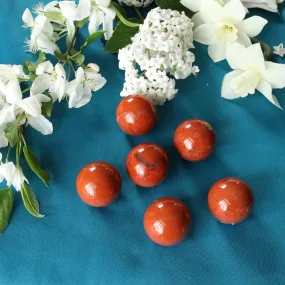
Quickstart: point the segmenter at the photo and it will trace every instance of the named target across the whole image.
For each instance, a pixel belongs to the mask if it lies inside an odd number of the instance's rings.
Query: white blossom
[[[106,33],[104,35],[106,40],[110,39],[113,33],[113,22],[115,18],[116,14],[116,13],[113,9],[109,8],[111,1],[112,0],[89,0],[91,4],[90,20],[88,28],[90,34],[92,34],[98,31],[100,25],[103,24],[103,30],[106,30]]]
[[[80,0],[78,4],[78,6],[75,1],[60,1],[59,4],[60,9],[65,19],[69,19],[72,21],[80,21],[90,16],[91,4],[90,0]]]
[[[283,43],[280,43],[278,46],[274,46],[273,49],[274,49],[273,53],[280,56],[281,57],[283,57],[285,54],[285,49]]]
[[[92,97],[92,91],[97,91],[105,85],[106,81],[98,72],[100,68],[94,64],[89,64],[85,70],[81,67],[79,67],[76,73],[76,79],[66,84],[66,93],[69,98],[69,108],[79,108],[89,103]]]
[[[236,42],[240,43],[247,47],[251,45],[250,38],[257,36],[261,32],[267,21],[261,17],[257,16],[253,16],[244,20],[246,13],[246,11],[240,0],[231,0],[224,5],[216,1],[202,2],[199,12],[204,23],[198,26],[194,31],[194,40],[209,46],[208,50],[209,56],[213,59],[214,63],[225,59],[226,50],[228,46]]]
[[[256,90],[263,94],[267,99],[277,107],[281,108],[276,98],[272,93],[272,89],[280,89],[285,87],[285,65],[266,61],[265,62],[260,44],[255,44],[247,48],[240,44],[236,43],[229,47],[226,54],[226,58],[233,71],[226,75],[223,81],[222,88],[222,97],[228,99],[233,99],[241,97],[245,97],[250,94],[254,94]]]
[[[120,3],[122,4],[122,3],[129,6],[142,7],[146,7],[150,5],[150,4],[154,2],[154,0],[119,0]]]
[[[14,186],[13,187],[18,191],[22,190],[21,189],[21,185],[25,182],[29,183],[28,182],[28,181],[24,175],[23,175],[22,171],[15,166],[13,162],[6,162],[8,163],[1,164],[0,167],[0,184],[5,178],[8,187]]]
[[[62,64],[58,63],[54,68],[50,61],[46,61],[39,64],[36,70],[36,75],[38,76],[34,81],[31,88],[31,95],[40,94],[49,89],[49,92],[52,97],[54,102],[58,100],[60,102],[64,96],[66,84],[66,73]]]
[[[194,54],[188,50],[193,47],[193,24],[189,18],[183,13],[174,10],[155,8],[149,12],[144,22],[140,27],[139,31],[132,39],[132,43],[119,51],[118,60],[119,58],[119,68],[125,70],[125,84],[120,96],[126,96],[132,94],[142,94],[151,98],[157,104],[164,104],[165,100],[172,100],[177,92],[175,88],[175,79],[169,78],[168,74],[177,79],[185,79],[192,73],[197,72],[197,68],[193,69]],[[139,69],[141,74],[139,76]]]
[[[49,19],[44,16],[40,14],[34,19],[29,9],[26,9],[22,17],[24,23],[24,27],[31,29],[31,35],[30,39],[27,39],[26,42],[30,52],[35,53],[40,50],[46,53],[53,54],[55,50],[58,50],[58,46],[54,42],[58,39],[54,34],[53,26],[49,20]]]

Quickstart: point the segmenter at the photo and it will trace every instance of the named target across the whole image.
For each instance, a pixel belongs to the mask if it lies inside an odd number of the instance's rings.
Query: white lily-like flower
[[[0,184],[5,179],[7,183],[8,188],[9,187],[13,186],[17,191],[20,191],[21,189],[21,185],[25,182],[29,183],[28,182],[28,181],[24,175],[23,175],[22,171],[15,166],[13,162],[6,162],[8,163],[1,164],[0,167]]]
[[[260,33],[267,22],[264,18],[257,16],[250,17],[244,20],[246,14],[246,10],[240,0],[230,0],[227,4],[223,5],[216,1],[203,2],[199,12],[204,24],[199,25],[194,31],[194,40],[206,45],[209,45],[208,52],[213,61],[217,62],[225,59],[226,50],[228,46],[236,42],[240,43],[247,47],[251,45],[251,42],[250,38],[256,36]]]
[[[116,13],[113,9],[109,8],[109,7],[111,0],[89,0],[91,4],[90,22],[89,25],[88,29],[90,34],[92,34],[98,31],[100,25],[103,24],[103,30],[106,30],[105,36],[106,40],[110,39],[113,33],[113,22],[116,15]]]
[[[75,21],[80,21],[90,16],[91,6],[90,0],[80,0],[78,4],[78,6],[75,1],[63,1],[59,2],[59,6],[63,16],[67,19],[68,19],[74,22]]]
[[[40,14],[34,19],[29,9],[26,9],[22,17],[23,22],[25,23],[24,27],[31,29],[31,38],[25,41],[28,47],[30,52],[36,53],[39,49],[46,53],[54,54],[54,51],[59,49],[55,42],[56,38],[54,35],[53,27],[49,19],[44,16]]]
[[[49,89],[50,95],[52,96],[54,103],[57,99],[60,103],[64,95],[66,83],[66,73],[62,64],[58,63],[54,68],[50,61],[46,61],[39,64],[36,70],[36,75],[38,76],[34,81],[31,88],[31,95],[40,94]]]
[[[76,73],[76,79],[68,83],[67,82],[66,93],[69,97],[69,108],[79,108],[89,103],[92,97],[92,91],[96,91],[103,87],[107,80],[98,73],[99,69],[98,65],[93,64],[89,64],[86,69],[86,71],[81,67],[79,67]]]
[[[247,48],[237,42],[227,49],[226,58],[233,71],[226,75],[224,78],[222,86],[222,97],[228,99],[235,99],[241,97],[245,97],[250,94],[254,94],[256,90],[263,94],[269,101],[279,108],[281,108],[276,98],[272,93],[272,89],[280,89],[285,87],[285,65],[271,62],[265,61],[260,44],[255,44]]]

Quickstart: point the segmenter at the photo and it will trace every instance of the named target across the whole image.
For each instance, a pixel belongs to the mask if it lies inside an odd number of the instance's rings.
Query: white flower
[[[172,100],[175,96],[178,91],[175,87],[175,80],[170,78],[166,75],[165,71],[159,71],[151,69],[147,71],[144,75],[138,75],[138,70],[132,69],[134,70],[127,70],[126,73],[124,86],[120,96],[124,97],[130,95],[138,94],[142,94],[153,100],[154,103],[158,105],[163,105],[166,100]]]
[[[66,87],[66,93],[69,97],[69,108],[79,108],[89,103],[92,97],[92,91],[97,91],[105,85],[106,81],[98,72],[99,70],[98,66],[93,64],[89,64],[86,69],[86,71],[81,67],[79,67],[76,73],[76,79],[68,83]]]
[[[2,81],[5,85],[11,79],[17,79],[20,81],[25,81],[29,79],[29,76],[24,73],[22,65],[6,65],[0,64],[0,81]]]
[[[5,179],[7,183],[8,188],[9,187],[13,186],[17,191],[20,191],[21,189],[21,185],[25,182],[29,183],[28,182],[28,181],[20,169],[16,168],[16,166],[12,163],[14,162],[9,162],[0,165],[0,183]]]
[[[53,54],[55,50],[58,50],[58,46],[55,43],[56,39],[57,39],[54,35],[53,27],[50,21],[43,15],[39,15],[34,19],[29,9],[26,9],[22,17],[23,22],[25,23],[24,27],[31,29],[31,37],[28,41],[27,39],[26,42],[30,52],[36,53],[39,49],[46,53]]]
[[[142,7],[146,7],[150,5],[150,4],[154,2],[154,0],[119,0],[120,3],[123,3],[129,6]]]
[[[255,16],[245,19],[246,11],[240,0],[232,0],[223,6],[216,1],[203,2],[199,13],[204,22],[194,30],[194,40],[209,46],[208,50],[209,56],[213,59],[214,63],[225,59],[226,50],[228,46],[236,42],[240,43],[247,47],[251,45],[250,37],[255,37],[261,32],[267,21],[261,17]]]
[[[46,61],[39,64],[36,70],[36,75],[39,75],[34,81],[31,88],[31,95],[41,94],[48,89],[52,97],[54,102],[58,100],[60,102],[64,96],[66,83],[66,73],[62,64],[58,63],[54,68],[50,61]]]
[[[89,21],[90,19],[89,27],[88,27],[90,35],[98,31],[100,25],[103,24],[103,30],[106,30],[105,37],[106,40],[110,39],[113,33],[113,22],[115,18],[116,14],[116,13],[113,9],[109,8],[109,6],[111,2],[111,0],[89,0],[91,4],[91,11]]]
[[[273,12],[278,12],[278,9],[277,4],[280,3],[281,3],[285,0],[243,0],[245,6],[249,8],[259,8],[267,10]]]
[[[78,6],[75,1],[61,1],[59,2],[59,6],[63,16],[67,19],[71,20],[72,21],[80,21],[90,16],[91,5],[90,0],[80,0],[78,4]]]
[[[236,43],[229,47],[226,54],[226,58],[233,71],[226,75],[223,81],[222,88],[222,97],[228,99],[233,99],[246,96],[249,94],[254,94],[256,90],[263,94],[267,99],[277,107],[281,108],[276,98],[272,93],[272,89],[280,89],[285,87],[285,65],[266,61],[265,62],[260,44],[255,44],[247,48],[240,44]]]
[[[272,53],[279,55],[281,57],[283,57],[285,54],[285,49],[283,43],[281,43],[277,46],[272,47],[274,48],[274,52]]]

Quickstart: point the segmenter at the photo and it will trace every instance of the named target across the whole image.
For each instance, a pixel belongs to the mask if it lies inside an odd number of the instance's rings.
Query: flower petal
[[[4,130],[1,129],[0,132],[0,148],[2,148],[7,147],[9,143],[5,135]],[[1,169],[0,170],[0,183],[2,182],[4,178],[1,172]],[[1,168],[1,164],[0,167]]]
[[[265,64],[265,70],[262,75],[262,78],[270,83],[274,89],[276,88],[280,89],[285,87],[285,64],[280,64],[266,61]]]
[[[226,54],[226,58],[229,64],[232,69],[242,69],[241,65],[240,64],[241,60],[240,60],[243,53],[245,52],[246,48],[242,45],[238,43],[235,43],[227,47]]]
[[[54,69],[52,63],[49,61],[45,61],[41,63],[40,63],[37,68],[36,71],[36,75],[42,75],[44,73],[51,73],[53,70]]]
[[[26,9],[23,14],[22,17],[23,22],[24,22],[27,27],[33,27],[34,23],[34,19],[29,9]]]
[[[43,93],[45,91],[49,88],[51,84],[52,84],[50,75],[46,74],[41,74],[43,75],[38,76],[34,81],[31,88],[30,92],[31,96],[32,96]]]
[[[92,34],[98,31],[99,27],[102,23],[103,22],[104,14],[97,8],[95,8],[92,12],[90,16],[90,20],[88,28],[90,34]]]
[[[0,126],[6,125],[8,123],[14,122],[16,120],[15,111],[14,105],[9,106],[8,104],[9,107],[7,107],[3,108],[0,112]]]
[[[180,3],[184,6],[190,10],[194,12],[198,12],[200,9],[202,2],[202,0],[181,0]]]
[[[200,9],[200,13],[201,17],[205,23],[220,23],[221,18],[223,14],[223,8],[220,3],[219,3],[216,1],[203,1],[203,2]]]
[[[243,71],[237,70],[227,73],[223,80],[221,94],[222,97],[226,99],[235,99],[240,97],[240,95],[235,93],[231,86],[231,83],[233,79],[237,77],[243,73]]]
[[[236,42],[241,44],[246,47],[248,47],[252,45],[251,41],[249,37],[246,33],[242,31],[238,31],[238,35],[237,33],[238,38],[237,38]]]
[[[77,84],[81,84],[85,79],[85,73],[83,68],[81,67],[79,67],[76,72],[76,80]]]
[[[16,168],[13,162],[10,162],[0,165],[0,172],[1,176],[3,176],[6,181],[8,186],[11,186],[13,181],[14,176],[16,172]]]
[[[61,1],[60,3],[59,1],[59,6],[62,12],[62,15],[67,19],[71,19],[69,20],[76,21],[77,19],[77,14],[76,5],[75,1]]]
[[[87,79],[87,83],[90,88],[93,92],[95,92],[102,88],[106,83],[107,82],[106,79],[99,74],[97,73],[87,73],[86,75]]]
[[[283,109],[282,108],[279,103],[277,99],[272,93],[272,87],[269,82],[265,81],[266,80],[261,80],[258,86],[257,85],[257,90],[261,93],[273,104],[277,107],[281,109]]]
[[[216,32],[216,26],[215,24],[207,23],[201,25],[194,30],[194,40],[200,43],[207,45],[212,45],[217,43],[215,32]]]
[[[29,117],[28,120],[28,124],[33,128],[40,132],[44,135],[48,135],[53,133],[53,126],[51,122],[43,116],[41,115],[38,117]]]
[[[96,3],[101,6],[106,7],[108,7],[110,4],[111,0],[96,0]]]
[[[67,29],[68,33],[67,38],[69,41],[70,43],[75,33],[75,25],[73,21],[69,19],[66,20]]]
[[[246,10],[240,0],[232,0],[225,4],[225,5],[222,10],[222,14],[221,18],[222,22],[228,23],[231,24],[235,24],[240,22],[244,19],[246,14]]]
[[[215,45],[210,45],[208,48],[208,53],[211,58],[215,63],[224,60],[226,57],[226,45],[220,44],[213,44]]]
[[[113,33],[113,18],[107,15],[105,15],[103,22],[103,30],[106,30],[106,33],[104,35],[105,39],[108,40],[110,39]]]
[[[259,43],[257,43],[246,48],[246,49],[242,56],[241,62],[241,66],[243,70],[246,70],[254,68],[258,70],[259,72],[263,72],[265,69],[265,65],[263,53],[261,47]]]
[[[201,16],[200,12],[196,12],[198,13],[195,13],[191,20],[194,24],[194,28],[196,28],[204,23],[204,22]]]
[[[87,86],[85,86],[83,90],[83,93],[80,99],[81,100],[79,100],[75,102],[74,103],[73,107],[75,108],[79,108],[84,106],[85,105],[89,103],[92,97],[92,93],[89,87]]]
[[[91,6],[91,1],[89,0],[80,0],[78,5],[77,7],[77,11],[76,20],[79,21],[80,21],[90,16]]]
[[[249,37],[256,37],[261,32],[263,28],[268,22],[267,20],[261,17],[257,16],[254,16],[244,20],[236,25],[238,28],[239,29],[246,33]]]
[[[55,72],[56,72],[58,77],[60,77],[64,79],[66,79],[66,73],[64,68],[62,64],[58,63],[55,65]]]
[[[11,104],[13,104],[22,99],[22,94],[19,82],[17,81],[19,80],[11,79],[13,80],[9,80],[9,81],[6,88],[6,101]]]
[[[59,47],[49,39],[46,35],[42,33],[37,37],[37,41],[38,49],[43,51],[45,53],[51,54],[53,55],[55,50],[59,50]]]
[[[24,99],[16,103],[22,109],[28,114],[32,116],[33,116],[37,117],[41,115],[41,104],[37,98],[36,96],[32,96]]]

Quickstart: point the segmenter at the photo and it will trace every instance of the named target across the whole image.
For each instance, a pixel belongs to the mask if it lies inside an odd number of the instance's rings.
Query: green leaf
[[[24,70],[27,72],[35,72],[39,64],[45,61],[46,59],[46,58],[45,54],[41,51],[39,51],[39,54],[37,62],[35,63],[31,61],[27,60],[24,61]]]
[[[52,98],[50,94],[46,92],[43,92],[44,95],[48,96],[51,100],[47,102],[42,102],[42,106],[41,111],[42,115],[46,117],[51,117],[53,105]]]
[[[46,12],[44,11],[42,12],[44,16],[53,21],[60,21],[60,22],[65,20],[64,15],[63,17],[62,13],[58,12]]]
[[[85,43],[81,46],[80,51],[82,51],[90,44],[96,39],[101,36],[101,35],[105,33],[105,31],[103,30],[101,31],[99,31],[92,34],[87,38]]]
[[[264,57],[265,61],[269,61],[272,58],[273,54],[273,50],[270,46],[263,42],[258,40],[259,39],[253,38],[251,38],[252,45],[253,44],[260,43],[261,47]]]
[[[34,216],[39,218],[43,218],[45,216],[39,213],[39,204],[33,192],[32,191],[26,184],[22,184],[21,187],[21,193],[22,199],[27,210],[30,214]]]
[[[18,113],[16,117],[16,121],[19,122],[20,122],[28,117],[28,116],[23,110],[22,112]]]
[[[113,53],[117,52],[132,42],[131,39],[139,30],[139,27],[131,27],[127,26],[121,22],[119,22],[113,33],[112,37],[108,40],[104,50],[107,52],[111,52]]]
[[[118,3],[113,1],[112,4],[112,5],[116,7],[116,8],[124,18],[127,18],[127,14],[124,8]],[[116,16],[116,20],[118,23],[120,19]]]
[[[13,206],[13,196],[12,191],[10,188],[6,188],[6,189],[0,191],[0,233],[3,233],[7,227],[9,223],[11,213]]]
[[[45,61],[46,59],[46,57],[44,53],[40,50],[39,53],[38,59],[36,63],[37,66],[41,63]]]
[[[75,56],[70,57],[75,63],[77,66],[81,66],[84,62],[85,60],[85,56],[83,54],[79,53]]]
[[[89,17],[86,18],[80,21],[76,21],[75,24],[76,27],[80,28],[84,27],[87,22],[88,22],[89,18]]]
[[[114,6],[114,2],[111,2],[111,6],[115,11],[117,15],[121,22],[122,22],[126,25],[130,27],[138,27],[141,25],[138,23],[131,22],[128,20],[122,15],[120,11],[116,6],[115,4]],[[174,0],[177,1],[179,0]]]
[[[45,184],[47,186],[49,186],[49,181],[50,177],[49,172],[41,169],[39,160],[38,159],[29,146],[25,145],[23,149],[24,155],[26,160],[30,167],[39,177]]]
[[[60,51],[56,50],[55,52],[54,50],[54,54],[59,61],[61,61],[66,62],[67,60],[67,59],[66,55],[62,54]]]
[[[17,125],[9,123],[8,123],[4,131],[5,132],[5,136],[8,140],[10,143],[11,147],[14,147],[18,141],[18,132]]]
[[[180,12],[184,11],[186,15],[190,18],[195,14],[183,5],[181,4],[179,0],[155,0],[157,5],[161,8],[163,9],[167,9],[176,10]],[[195,0],[198,1],[202,1],[200,0]]]
[[[31,61],[25,60],[24,63],[24,70],[27,72],[31,72],[35,71],[37,67],[36,65],[37,64]]]

